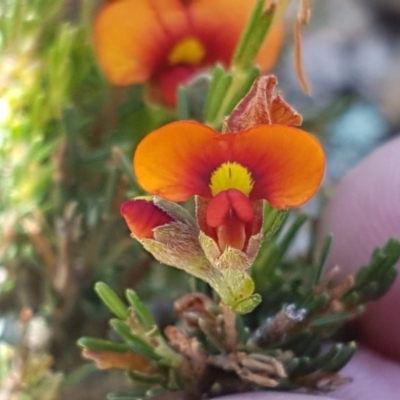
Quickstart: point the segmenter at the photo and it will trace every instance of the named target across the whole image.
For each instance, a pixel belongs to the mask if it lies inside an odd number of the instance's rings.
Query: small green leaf
[[[150,329],[156,325],[152,315],[151,314],[145,305],[140,299],[135,291],[129,288],[126,292],[126,297],[128,301],[135,311],[136,314],[147,329]]]
[[[187,90],[185,86],[180,85],[177,90],[177,109],[178,119],[181,120],[188,120],[190,116],[189,113],[189,103],[188,99]]]
[[[344,312],[338,312],[333,314],[327,315],[322,316],[313,320],[310,324],[311,327],[318,328],[337,324],[341,324],[348,320],[351,317],[355,315],[352,313],[347,312],[343,311]],[[358,314],[358,311],[362,311],[357,309],[358,310],[354,313]]]
[[[154,361],[159,361],[161,357],[155,353],[154,348],[144,339],[132,333],[130,328],[122,321],[118,319],[113,319],[109,322],[112,327],[125,341],[130,350]]]
[[[280,243],[280,248],[283,256],[293,241],[294,238],[300,229],[308,219],[307,215],[303,214],[299,214],[292,224],[290,226],[284,235]]]
[[[321,278],[329,251],[331,246],[332,242],[333,235],[330,234],[325,237],[322,246],[318,260],[316,265],[314,268],[315,272],[314,279],[313,278],[314,286],[318,284]]]
[[[255,58],[259,51],[268,31],[271,27],[273,20],[274,13],[265,13],[265,0],[257,0],[256,4],[248,21],[240,40],[233,57],[232,64],[239,67],[246,69],[253,63]]]
[[[153,385],[157,384],[161,384],[165,383],[165,379],[162,375],[156,374],[148,374],[136,371],[130,371],[128,375],[132,379],[136,382],[149,384],[153,384]]]
[[[278,231],[279,229],[285,221],[287,217],[288,213],[288,209],[280,210],[273,208],[269,203],[265,202],[264,213],[264,221],[263,225],[264,231],[264,240],[267,241],[272,239]]]
[[[225,73],[225,70],[221,64],[217,64],[214,68],[212,72],[211,80],[210,84],[205,103],[204,115],[204,119],[207,120],[209,115],[210,115],[211,110],[211,106],[213,102],[215,96],[214,96],[216,89],[219,84],[220,81]]]
[[[345,345],[339,344],[335,346],[337,348],[337,352],[334,357],[329,360],[325,366],[321,367],[322,370],[326,372],[336,372],[343,368],[350,360],[354,354],[357,349],[355,342],[351,342]]]
[[[206,104],[207,113],[205,116],[206,123],[213,121],[218,113],[220,106],[226,96],[226,93],[232,82],[232,74],[229,72],[224,72],[219,79],[215,86],[212,86],[209,88],[213,87],[214,89],[212,93],[209,97],[209,101],[207,105]]]
[[[95,290],[98,295],[110,311],[120,319],[125,321],[129,315],[129,310],[122,301],[116,294],[109,286],[102,282],[98,282],[95,286]]]
[[[121,353],[126,351],[130,348],[125,344],[121,343],[117,343],[105,340],[88,337],[82,337],[76,342],[79,346],[94,350],[100,350],[116,352]]]

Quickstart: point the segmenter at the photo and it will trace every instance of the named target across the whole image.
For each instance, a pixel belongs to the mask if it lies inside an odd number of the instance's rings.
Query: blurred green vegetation
[[[129,236],[128,230],[119,215],[119,206],[127,196],[137,194],[130,159],[134,145],[147,132],[174,118],[173,114],[158,107],[144,105],[141,87],[125,88],[111,87],[98,68],[93,48],[91,26],[97,3],[92,1],[5,0],[0,3],[0,223],[0,294],[0,321],[7,325],[10,318],[18,320],[19,310],[28,308],[42,317],[52,331],[47,346],[54,359],[54,366],[61,371],[70,371],[82,362],[76,344],[77,338],[88,332],[105,332],[107,314],[92,291],[93,283],[101,278],[119,291],[138,284],[146,274],[148,280],[141,285],[146,298],[151,298],[152,292],[177,279],[174,275],[158,274],[153,285],[149,286],[152,274],[147,274],[152,260]],[[16,326],[15,340],[21,330]],[[0,339],[7,340],[2,329]]]

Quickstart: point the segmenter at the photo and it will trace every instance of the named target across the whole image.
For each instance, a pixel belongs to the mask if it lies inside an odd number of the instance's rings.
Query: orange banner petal
[[[281,209],[300,206],[310,199],[318,189],[324,174],[325,166],[325,158],[323,150],[318,141],[311,135],[303,130],[282,125],[261,125],[240,133],[226,136],[233,137],[231,150],[232,157],[235,161],[244,166],[251,172],[254,184],[250,197],[252,199],[266,199],[273,207]]]
[[[205,54],[198,63],[199,68],[211,65],[219,61],[228,66],[256,0],[235,0],[233,7],[232,0],[121,0],[106,3],[96,18],[94,32],[96,50],[99,61],[107,76],[114,84],[125,85],[144,82],[154,75],[162,75],[162,69],[170,67],[169,54],[177,43],[188,38],[195,38],[204,49]],[[260,51],[257,62],[263,71],[271,67],[276,59],[282,38],[282,27],[278,23]]]
[[[207,198],[211,198],[210,181],[212,173],[225,162],[237,163],[248,170],[254,183],[250,195],[251,200],[266,199],[273,207],[282,208],[299,206],[309,200],[319,187],[325,168],[325,158],[321,145],[313,136],[299,129],[282,125],[261,125],[239,133],[227,135],[219,134],[207,126],[194,122],[181,121],[166,125],[145,137],[138,146],[134,156],[134,168],[139,184],[147,191],[173,201],[184,201],[196,194]]]
[[[107,3],[101,10],[95,21],[94,31],[96,51],[100,63],[109,79],[115,84],[125,85],[143,82],[151,76],[158,64],[166,58],[168,50],[178,38],[184,36],[188,29],[187,15],[184,13],[181,0],[121,0]]]
[[[210,197],[209,179],[212,172],[223,162],[226,151],[226,145],[223,140],[224,136],[219,134],[211,128],[196,122],[182,121],[169,124],[162,127],[146,136],[139,144],[134,155],[133,165],[138,182],[147,192],[157,195],[171,201],[184,201],[196,194],[206,197]]]

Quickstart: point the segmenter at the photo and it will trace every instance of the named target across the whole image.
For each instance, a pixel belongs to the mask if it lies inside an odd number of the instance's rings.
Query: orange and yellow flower
[[[255,0],[230,0],[119,0],[107,2],[98,15],[95,24],[95,42],[98,59],[104,71],[112,83],[119,85],[127,85],[148,82],[152,97],[169,105],[175,105],[175,95],[178,84],[185,83],[197,72],[218,62],[228,66],[251,11],[255,4]],[[260,50],[255,63],[264,71],[268,70],[275,62],[282,41],[282,25],[277,23]]]
[[[169,124],[151,133],[138,145],[134,157],[134,168],[138,182],[147,191],[170,201],[182,202],[196,195],[199,199],[197,213],[198,224],[202,232],[215,241],[222,253],[227,248],[233,248],[248,253],[249,239],[261,230],[262,222],[262,200],[268,201],[274,208],[281,209],[300,206],[311,198],[318,188],[323,176],[325,165],[324,153],[319,143],[313,136],[302,130],[284,125],[259,125],[246,130],[232,134],[221,134],[206,126],[195,122],[182,121]]]

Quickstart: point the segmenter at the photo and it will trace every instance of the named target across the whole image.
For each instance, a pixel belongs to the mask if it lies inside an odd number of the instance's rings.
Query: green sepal
[[[245,314],[249,313],[255,309],[261,302],[262,300],[261,296],[257,293],[255,293],[246,299],[232,306],[233,311],[234,311],[239,314]]]

